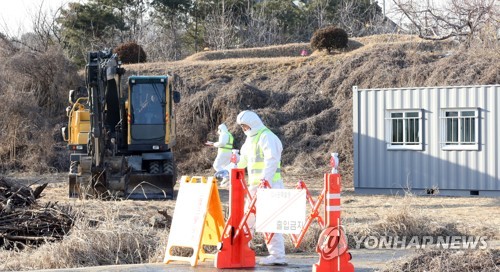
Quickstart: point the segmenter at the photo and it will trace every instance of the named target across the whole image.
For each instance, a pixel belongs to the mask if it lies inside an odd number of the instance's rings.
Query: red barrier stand
[[[304,226],[299,234],[290,234],[291,239],[293,244],[294,244],[295,248],[299,247],[307,231],[314,219],[318,221],[320,228],[324,228],[325,224],[322,217],[319,214],[319,210],[320,206],[323,201],[325,194],[325,189],[324,187],[316,202],[312,197],[304,181],[299,181],[296,186],[296,189],[301,190],[306,190],[306,198],[309,203],[311,207],[311,211],[307,218]],[[269,244],[270,239],[265,241]],[[268,237],[272,239],[272,236]],[[266,239],[268,238],[266,235]]]
[[[244,169],[232,169],[231,172],[230,209],[230,216],[224,228],[222,236],[222,240],[218,247],[219,250],[215,256],[214,265],[217,268],[234,268],[255,267],[255,252],[249,248],[249,243],[252,238],[251,232],[245,220],[243,220],[245,215],[244,208],[245,207],[244,200],[247,193],[246,185],[244,177],[245,173]],[[237,231],[239,235],[236,235]]]
[[[319,262],[313,265],[312,271],[319,272],[349,272],[354,271],[354,266],[350,263],[351,255],[348,251],[347,239],[340,223],[340,204],[341,178],[337,172],[338,160],[336,153],[332,153],[332,158],[330,162],[333,168],[331,174],[325,174],[325,185],[317,201],[313,200],[304,182],[300,181],[295,189],[302,189],[306,190],[307,199],[312,208],[304,227],[299,235],[292,235],[292,240],[296,248],[299,246],[308,228],[314,219],[318,219],[318,224],[324,229],[320,235],[316,249],[320,256]],[[219,250],[215,257],[214,266],[218,268],[241,268],[255,267],[255,253],[249,246],[252,236],[247,221],[250,214],[255,212],[256,197],[252,197],[249,192],[244,178],[245,174],[244,169],[231,169],[230,215],[222,234],[222,240],[218,247]],[[324,199],[325,207],[324,221],[317,211]],[[267,243],[273,237],[273,233],[265,233],[265,239]],[[267,182],[263,181],[258,188],[271,188]],[[249,198],[250,204],[245,213],[245,197]]]

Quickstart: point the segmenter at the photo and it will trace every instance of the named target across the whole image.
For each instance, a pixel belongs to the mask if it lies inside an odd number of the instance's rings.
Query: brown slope
[[[258,53],[242,50],[246,54],[240,55],[233,52],[231,59],[204,61],[188,60],[176,62],[133,65],[127,67],[130,74],[175,74],[177,89],[182,93],[182,101],[177,108],[178,139],[175,151],[180,174],[192,174],[211,171],[210,167],[215,155],[214,150],[204,148],[202,144],[207,138],[216,139],[215,129],[222,122],[226,123],[240,143],[245,139],[234,119],[241,110],[252,109],[259,113],[266,124],[281,138],[284,145],[283,160],[285,175],[317,176],[328,170],[329,152],[338,152],[342,165],[340,170],[346,184],[352,184],[353,160],[352,131],[352,87],[356,85],[363,88],[496,84],[500,82],[499,50],[487,49],[469,51],[461,50],[451,42],[435,42],[425,41],[409,36],[382,35],[351,40],[349,50],[329,55],[316,52],[307,57],[254,58]],[[190,59],[208,59],[200,55]]]

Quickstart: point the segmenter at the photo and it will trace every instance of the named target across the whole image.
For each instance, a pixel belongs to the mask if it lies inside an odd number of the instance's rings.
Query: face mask
[[[249,137],[253,136],[253,133],[251,129],[244,131],[244,134]]]

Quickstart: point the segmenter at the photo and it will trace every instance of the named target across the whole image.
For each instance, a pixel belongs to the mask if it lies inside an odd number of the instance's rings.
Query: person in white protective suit
[[[218,148],[217,155],[213,163],[213,167],[217,173],[218,172],[225,169],[225,168],[230,162],[233,147],[234,139],[233,135],[229,131],[226,125],[223,123],[218,126],[218,130],[217,132],[219,136],[217,142],[211,142],[209,141],[205,143],[206,145],[213,146]]]
[[[240,156],[238,164],[238,168],[247,168],[248,178],[248,188],[252,196],[255,196],[258,187],[262,179],[267,180],[273,189],[284,189],[284,185],[281,176],[281,156],[283,148],[280,139],[271,131],[265,126],[257,114],[251,111],[242,111],[237,117],[237,122],[242,128],[246,137],[245,141],[240,151]],[[284,239],[282,233],[275,233],[273,239],[266,245],[270,255],[259,260],[259,265],[286,265]],[[255,227],[255,216],[252,214],[247,222],[252,231]],[[248,205],[249,200],[245,202]]]

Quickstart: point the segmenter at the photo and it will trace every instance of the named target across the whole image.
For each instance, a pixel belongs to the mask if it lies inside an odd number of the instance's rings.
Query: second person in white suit
[[[213,163],[213,167],[216,172],[226,169],[225,168],[230,162],[233,146],[234,140],[233,135],[229,131],[226,125],[223,123],[218,126],[218,142],[207,142],[204,144],[213,146],[218,148],[216,157]]]

